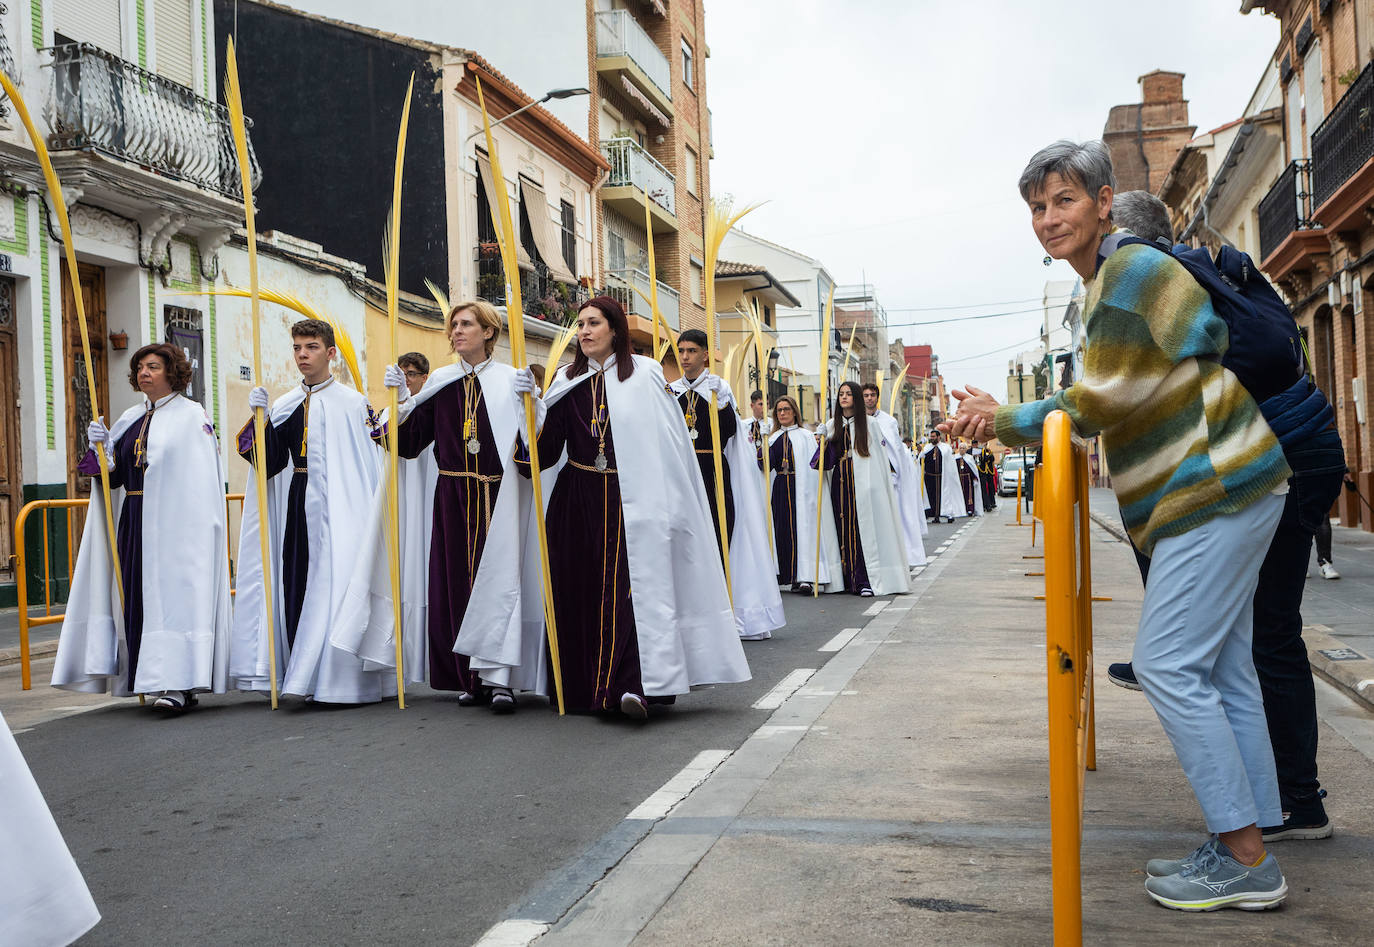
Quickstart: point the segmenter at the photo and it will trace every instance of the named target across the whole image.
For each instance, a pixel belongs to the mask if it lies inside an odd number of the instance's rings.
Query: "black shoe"
[[[1311,801],[1294,807],[1291,811],[1285,811],[1283,824],[1277,826],[1261,827],[1262,836],[1265,843],[1287,840],[1315,840],[1328,838],[1333,835],[1333,828],[1326,814],[1321,800],[1328,795],[1324,789],[1318,791],[1317,796]]]
[[[1134,673],[1131,662],[1110,664],[1107,671],[1110,682],[1124,688],[1140,692],[1142,689]]]
[[[793,591],[799,594],[807,596],[812,596],[814,593],[814,586],[810,583],[799,583],[793,585]]]
[[[512,692],[509,688],[499,687],[493,689],[491,693],[491,702],[490,707],[495,714],[507,714],[514,713],[517,705]]]

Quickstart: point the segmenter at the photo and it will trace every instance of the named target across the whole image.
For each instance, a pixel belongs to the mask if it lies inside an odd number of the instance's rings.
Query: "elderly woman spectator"
[[[82,539],[54,669],[52,686],[78,691],[157,695],[153,709],[178,715],[196,703],[196,691],[226,691],[230,617],[224,477],[216,435],[201,405],[186,396],[193,368],[179,348],[165,343],[142,346],[132,356],[128,381],[143,397],[108,429],[99,419],[86,432],[91,445],[103,444],[110,462],[111,501],[117,526],[118,570],[111,558],[101,491],[94,489]],[[99,474],[93,448],[77,467],[87,477]]]
[[[1143,244],[1118,244],[1111,216],[1115,181],[1105,144],[1059,141],[1034,154],[1018,182],[1035,234],[1049,256],[1068,261],[1086,283],[1084,379],[1038,402],[1004,406],[975,388],[953,393],[960,403],[951,433],[984,438],[994,435],[1009,447],[1038,441],[1045,415],[1063,409],[1081,434],[1102,433],[1124,522],[1134,542],[1152,561],[1133,658],[1135,672],[1165,731],[1200,804],[1211,838],[1182,859],[1153,859],[1147,866],[1146,893],[1168,907],[1199,912],[1227,907],[1257,910],[1276,907],[1288,894],[1284,875],[1264,845],[1260,827],[1283,822],[1274,764],[1252,652],[1252,602],[1264,554],[1282,513],[1289,470],[1276,438],[1239,380],[1218,362],[1228,346],[1228,330],[1199,284],[1171,256]]]

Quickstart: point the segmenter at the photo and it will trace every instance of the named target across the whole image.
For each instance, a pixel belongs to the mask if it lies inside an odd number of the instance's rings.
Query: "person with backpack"
[[[1118,227],[1176,257],[1209,292],[1216,312],[1227,322],[1229,338],[1236,341],[1221,358],[1221,365],[1233,371],[1255,398],[1276,434],[1292,473],[1281,519],[1266,553],[1254,599],[1253,657],[1260,684],[1275,761],[1283,815],[1282,822],[1261,827],[1265,842],[1330,838],[1333,830],[1323,804],[1316,757],[1318,733],[1314,686],[1302,629],[1301,607],[1311,547],[1316,534],[1321,558],[1320,531],[1338,494],[1346,468],[1342,443],[1334,423],[1334,410],[1304,370],[1301,352],[1291,346],[1299,331],[1287,307],[1245,253],[1224,246],[1214,262],[1207,248],[1171,247],[1168,209],[1162,200],[1141,190],[1115,195],[1112,214]],[[1130,663],[1111,664],[1107,673],[1114,684],[1140,689]],[[1148,576],[1149,560],[1140,556],[1142,579]]]
[[[956,390],[957,415],[943,425],[952,435],[998,439],[1009,447],[1039,441],[1045,417],[1053,410],[1065,410],[1081,435],[1101,432],[1125,526],[1138,547],[1152,557],[1133,657],[1135,671],[1196,795],[1211,837],[1183,858],[1149,860],[1146,894],[1167,907],[1194,912],[1233,907],[1255,910],[1277,907],[1289,889],[1276,859],[1266,851],[1260,827],[1283,821],[1275,768],[1252,651],[1252,602],[1265,549],[1281,518],[1290,470],[1274,432],[1237,376],[1219,363],[1228,349],[1228,329],[1206,292],[1179,261],[1142,241],[1121,245],[1111,219],[1115,180],[1105,143],[1059,141],[1034,154],[1018,181],[1036,236],[1049,256],[1068,261],[1084,281],[1084,378],[1040,401],[1003,406],[978,389]]]

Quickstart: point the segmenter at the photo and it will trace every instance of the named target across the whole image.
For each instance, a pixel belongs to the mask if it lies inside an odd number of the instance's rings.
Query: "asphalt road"
[[[819,668],[831,655],[816,650],[844,627],[861,627],[874,600],[842,595],[813,599],[784,594],[788,625],[770,641],[745,643],[754,679],[746,684],[698,690],[644,725],[623,718],[557,717],[542,700],[526,698],[515,716],[496,717],[483,708],[459,708],[451,696],[412,688],[404,713],[393,704],[333,709],[288,700],[273,714],[262,697],[237,694],[203,697],[200,708],[180,719],[159,719],[131,700],[40,723],[16,736],[105,918],[81,944],[168,943],[472,943],[539,885],[592,845],[703,750],[735,750],[768,716],[750,706],[795,668]],[[957,526],[933,526],[926,547],[933,551]],[[35,681],[45,681],[51,663],[35,665]]]

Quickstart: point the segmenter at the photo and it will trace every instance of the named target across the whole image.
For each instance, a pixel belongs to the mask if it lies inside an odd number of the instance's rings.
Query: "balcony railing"
[[[1313,208],[1318,207],[1328,199],[1374,155],[1374,63],[1370,63],[1336,104],[1331,112],[1312,134],[1312,176]]]
[[[8,11],[8,7],[0,1],[0,69],[15,82],[19,81],[15,67],[12,51],[5,33],[4,24],[4,18]],[[4,93],[0,91],[0,119],[8,115],[7,97]]]
[[[1289,163],[1276,182],[1258,205],[1258,212],[1261,261],[1267,259],[1283,242],[1291,234],[1298,229],[1310,227],[1309,161],[1302,159]]]
[[[575,320],[578,308],[589,298],[584,287],[559,282],[551,276],[546,265],[537,259],[532,270],[521,270],[521,292],[522,308],[527,316],[558,325],[566,325]],[[502,306],[506,305],[505,277],[502,262],[496,254],[484,254],[479,246],[478,255],[478,296],[494,305]]]
[[[626,56],[637,65],[664,96],[671,100],[671,74],[668,59],[626,9],[596,13],[596,37],[598,57]]]
[[[675,216],[675,177],[634,140],[629,138],[615,138],[601,142],[601,149],[611,166],[611,173],[605,185],[610,187],[631,185],[643,191],[656,203]]]
[[[48,146],[54,151],[98,151],[237,200],[242,198],[238,166],[234,151],[226,107],[195,94],[192,90],[91,45],[83,43],[52,47],[53,85],[46,116],[52,129]],[[249,151],[254,188],[262,175],[249,139]]]
[[[651,285],[654,281],[646,272],[636,269],[621,269],[607,271],[607,293],[617,299],[628,313],[637,314],[646,319],[652,319],[651,308],[644,296],[651,296]],[[661,281],[657,281],[659,310],[669,328],[676,332],[680,325],[680,294]]]

